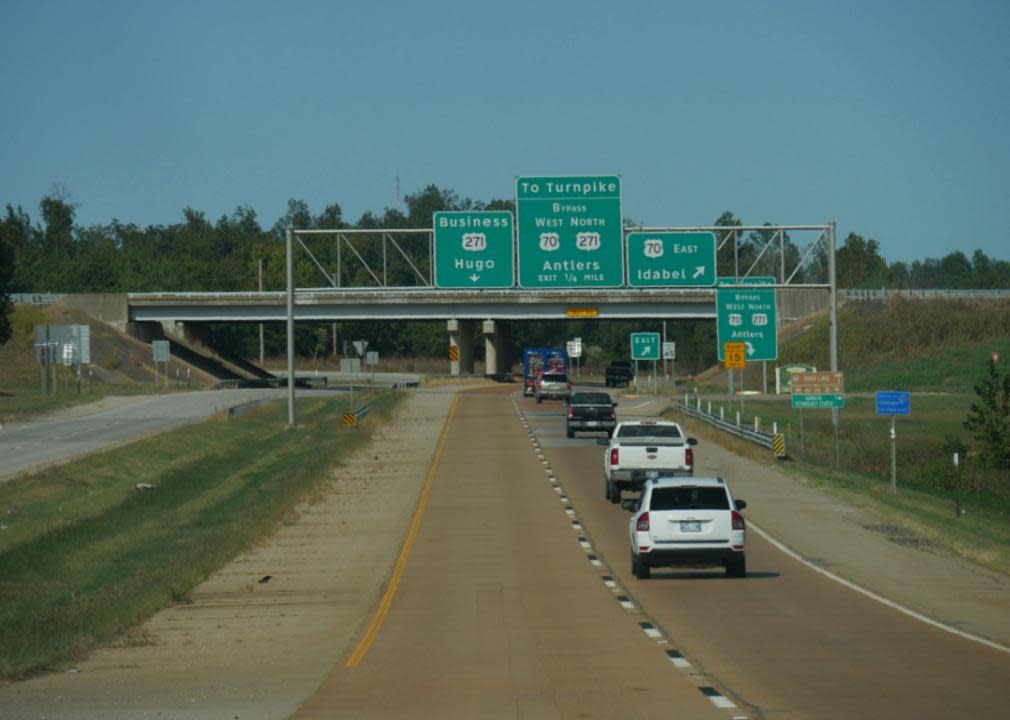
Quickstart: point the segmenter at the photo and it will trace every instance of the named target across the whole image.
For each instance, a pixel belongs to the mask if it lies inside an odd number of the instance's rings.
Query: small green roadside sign
[[[716,294],[717,318],[717,348],[719,360],[723,361],[723,348],[725,342],[741,342],[745,344],[747,362],[777,359],[777,331],[775,278],[769,277],[739,279],[732,278],[718,278]]]
[[[640,332],[631,334],[631,358],[634,360],[660,360],[661,356],[661,349],[660,334],[653,332]]]
[[[621,179],[617,176],[575,176],[571,177],[519,177],[516,182],[518,285],[524,288],[570,288],[577,287],[608,288],[621,287],[624,283],[623,217],[621,211]]]
[[[628,268],[628,286],[636,287],[713,286],[716,281],[716,242],[714,232],[630,232],[627,238]]]
[[[841,408],[845,408],[845,398],[844,394],[799,394],[793,393],[791,397],[791,406],[795,409],[820,409]]]
[[[442,211],[433,214],[434,242],[434,279],[436,288],[511,288],[514,284],[514,239],[512,214],[507,211]]]

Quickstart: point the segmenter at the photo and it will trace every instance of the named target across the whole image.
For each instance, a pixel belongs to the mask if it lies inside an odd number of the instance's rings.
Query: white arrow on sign
[[[755,347],[748,341],[749,342],[745,342],[746,351],[748,355],[753,355],[756,351]]]
[[[472,282],[476,283],[479,279],[481,275],[476,274],[472,274],[469,278]]]
[[[704,275],[705,271],[705,266],[697,266],[695,272],[692,277],[692,279],[696,279]]]

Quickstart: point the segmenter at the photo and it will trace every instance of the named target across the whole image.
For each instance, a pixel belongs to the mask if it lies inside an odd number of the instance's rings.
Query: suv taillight
[[[567,410],[567,417],[572,419],[573,415],[573,409],[570,405]]]
[[[745,530],[745,521],[742,515],[735,511],[732,511],[731,514],[732,526],[733,530]]]
[[[619,464],[619,449],[615,447],[611,449],[610,456],[610,465],[614,466]]]
[[[642,513],[637,520],[636,531],[649,531],[649,515],[648,511]]]
[[[690,448],[685,448],[685,462],[688,467],[693,467],[693,450]]]

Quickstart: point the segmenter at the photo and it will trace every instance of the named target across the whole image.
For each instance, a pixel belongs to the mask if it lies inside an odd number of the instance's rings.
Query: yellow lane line
[[[344,668],[354,668],[361,662],[379,632],[390,607],[406,565],[411,548],[419,529],[426,504],[440,460],[459,398],[458,394],[452,402],[428,472],[418,505],[404,544],[393,572],[392,577],[374,618],[360,643],[345,664]]]

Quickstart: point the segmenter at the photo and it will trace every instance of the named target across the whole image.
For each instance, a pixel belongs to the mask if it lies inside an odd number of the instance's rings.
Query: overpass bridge
[[[377,321],[445,321],[448,345],[458,347],[458,359],[449,364],[452,374],[472,374],[474,367],[473,339],[479,329],[484,338],[487,374],[495,374],[505,366],[504,354],[511,323],[518,321],[579,319],[638,320],[716,319],[715,288],[657,289],[630,288],[559,290],[439,290],[431,288],[296,288],[291,312],[295,322]],[[287,292],[158,292],[67,296],[64,301],[84,308],[89,314],[147,341],[165,335],[185,341],[194,337],[193,327],[209,323],[254,323],[287,322]],[[821,287],[779,286],[777,298],[779,321],[807,316],[827,307],[827,295]]]

